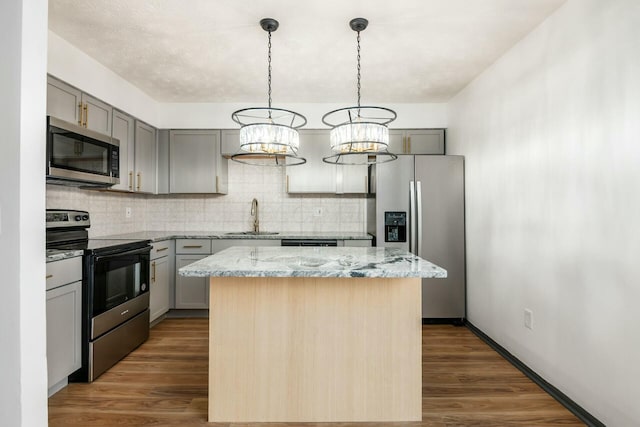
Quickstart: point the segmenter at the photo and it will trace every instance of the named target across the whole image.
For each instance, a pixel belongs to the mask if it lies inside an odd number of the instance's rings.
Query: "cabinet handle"
[[[408,144],[408,148],[407,153],[410,154],[411,154],[411,138],[409,135],[407,138]]]
[[[81,126],[82,126],[83,120],[83,105],[80,101],[80,103],[78,103],[78,125]]]
[[[164,248],[159,248],[155,251],[158,252],[164,251],[169,249],[166,247],[162,247]]]
[[[87,128],[88,118],[88,104],[84,104],[83,106],[84,116],[83,126],[86,128]]]
[[[137,191],[140,191],[141,187],[141,172],[138,172],[137,175]]]
[[[215,192],[218,193],[219,191],[219,176],[216,175],[215,188]]]
[[[200,245],[184,245],[183,248],[201,248],[204,246]]]
[[[365,193],[369,193],[369,181],[368,176],[364,176],[365,184]]]
[[[155,283],[156,279],[156,263],[154,260],[152,263],[152,275],[151,279],[152,283]]]
[[[402,152],[404,153],[408,152],[407,151],[406,137],[404,136],[402,137],[403,145]]]
[[[133,171],[131,171],[129,172],[128,187],[131,192],[132,190],[133,192]]]
[[[49,274],[50,275],[46,275],[46,279],[49,279],[53,277],[53,275]]]
[[[290,176],[286,175],[286,191],[288,194],[289,190],[289,177]]]

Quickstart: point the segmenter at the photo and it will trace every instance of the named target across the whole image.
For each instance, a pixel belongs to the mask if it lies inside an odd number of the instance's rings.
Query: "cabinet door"
[[[405,131],[406,138],[407,152],[410,154],[428,154],[441,155],[445,154],[444,139],[444,130],[440,129],[416,129]]]
[[[84,120],[83,124],[87,128],[106,135],[111,135],[112,131],[112,112],[113,110],[111,106],[83,92],[82,97],[82,101],[84,112]]]
[[[398,155],[403,154],[407,154],[406,146],[406,142],[405,135],[403,130],[399,130],[389,130],[389,142],[388,151],[394,154]]]
[[[209,255],[176,255],[176,309],[204,309],[208,308],[209,287],[209,277],[185,277],[178,274],[179,269],[192,263],[208,256]]]
[[[113,116],[113,124],[112,137],[119,140],[120,156],[120,184],[110,187],[114,190],[133,191],[134,187],[134,159],[135,149],[134,145],[135,129],[135,121],[132,117],[114,109]]]
[[[157,194],[169,194],[169,130],[163,129],[159,129],[157,132]]]
[[[136,120],[135,125],[135,152],[134,156],[135,172],[135,183],[134,188],[136,192],[155,193],[156,189],[156,129],[142,122]]]
[[[47,115],[49,115],[74,124],[81,124],[79,116],[79,112],[81,108],[81,98],[82,94],[80,90],[75,88],[48,75],[47,80]]]
[[[81,367],[81,289],[81,280],[46,292],[47,363],[48,369],[48,387],[50,388],[66,378],[70,374]]]
[[[240,152],[239,141],[239,137],[240,129],[234,129],[230,130],[221,130],[221,154],[224,156],[230,156],[236,153]]]
[[[329,130],[310,130],[308,131],[300,131],[300,145],[298,154],[306,159],[307,163],[297,166],[293,166],[287,167],[287,192],[292,193],[336,193],[337,189],[336,185],[337,181],[337,166],[333,164],[323,163],[322,158],[332,154],[329,143]]]
[[[369,179],[368,174],[368,165],[364,164],[365,165],[337,165],[337,183],[336,185],[337,193],[357,193],[364,194],[368,193],[368,183]],[[362,162],[366,162],[367,155],[356,155],[351,157],[353,157],[353,161]]]
[[[169,310],[169,257],[163,257],[151,261],[150,266],[150,321],[153,321],[165,313]]]
[[[226,193],[226,189],[221,188],[221,176],[219,168],[221,163],[220,144],[220,130],[171,130],[169,137],[169,153],[170,165],[169,172],[170,178],[169,189],[170,193]],[[222,181],[226,182],[226,176]]]

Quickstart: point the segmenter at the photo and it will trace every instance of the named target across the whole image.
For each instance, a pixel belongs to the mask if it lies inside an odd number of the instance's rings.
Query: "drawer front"
[[[176,239],[176,254],[211,254],[211,239]]]
[[[152,247],[150,255],[151,260],[159,258],[165,256],[169,255],[170,251],[171,240],[161,241],[152,243]]]
[[[56,261],[50,262],[46,264],[46,289],[48,290],[56,288],[63,285],[82,280],[82,256]]]

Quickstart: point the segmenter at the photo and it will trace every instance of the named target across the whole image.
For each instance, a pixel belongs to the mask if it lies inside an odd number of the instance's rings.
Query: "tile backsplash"
[[[259,201],[260,231],[305,232],[338,231],[343,232],[365,232],[365,197],[361,195],[292,195],[285,192],[285,170],[281,168],[261,167],[229,162],[229,190],[227,195],[149,195],[89,190],[47,184],[47,208],[74,209],[90,211],[91,217],[90,237],[124,233],[143,230],[200,231],[247,231],[252,229],[253,221],[250,215],[251,202],[254,197]],[[125,218],[126,207],[131,207],[132,214],[130,218]]]

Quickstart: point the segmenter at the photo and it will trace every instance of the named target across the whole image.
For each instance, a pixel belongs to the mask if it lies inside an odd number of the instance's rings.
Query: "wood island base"
[[[422,417],[421,396],[422,379],[421,360],[421,278],[211,277],[210,282],[209,347],[209,389],[208,412],[209,422],[369,422],[420,421]]]

